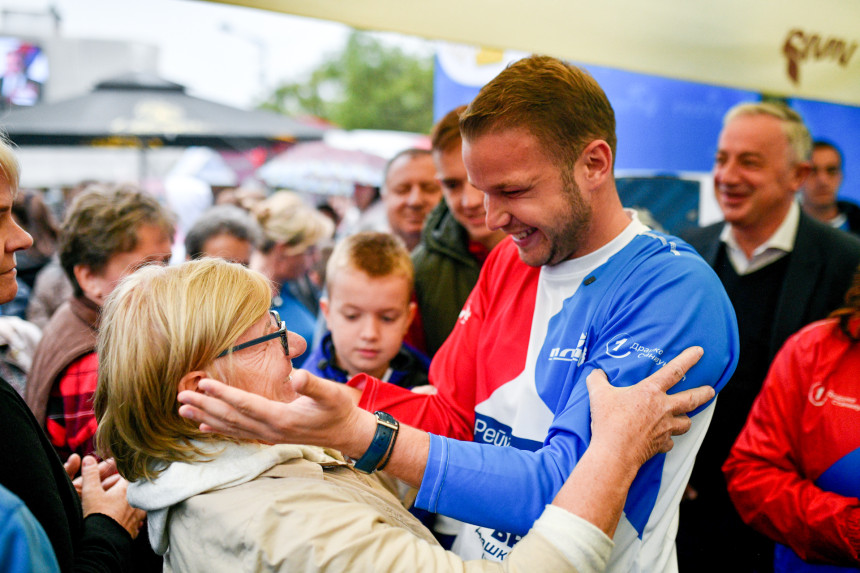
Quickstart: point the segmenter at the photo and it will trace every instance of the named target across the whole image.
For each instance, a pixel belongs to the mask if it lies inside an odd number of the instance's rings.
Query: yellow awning
[[[618,0],[361,0],[209,0],[219,2],[341,22],[356,28],[396,32],[496,49],[510,49],[554,55],[579,62],[680,79],[740,88],[776,95],[860,105],[860,3],[856,0],[646,0],[642,1]]]

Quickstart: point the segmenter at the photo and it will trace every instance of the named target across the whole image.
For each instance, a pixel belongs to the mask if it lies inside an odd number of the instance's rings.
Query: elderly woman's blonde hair
[[[178,415],[177,386],[185,374],[199,369],[230,381],[223,368],[213,368],[213,362],[219,353],[232,346],[243,333],[269,311],[271,286],[265,277],[240,265],[217,259],[205,258],[170,267],[147,266],[126,277],[109,297],[104,307],[98,339],[99,377],[94,403],[98,424],[96,443],[100,456],[115,458],[120,474],[128,480],[151,479],[172,462],[200,459],[204,455],[191,441],[221,439],[199,431],[196,424]],[[222,358],[227,369],[232,359]]]
[[[331,238],[334,231],[334,224],[329,218],[307,205],[299,195],[289,191],[279,191],[254,206],[253,211],[264,233],[264,242],[260,250],[267,254],[278,242],[286,245],[288,254],[300,254],[323,240]]]
[[[20,171],[19,164],[14,152],[12,145],[4,135],[0,134],[0,178],[9,185],[14,197],[19,185]]]

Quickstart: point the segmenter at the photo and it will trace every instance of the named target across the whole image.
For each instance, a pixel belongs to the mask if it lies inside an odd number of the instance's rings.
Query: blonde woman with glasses
[[[639,466],[653,454],[671,447],[670,435],[690,426],[675,414],[688,411],[712,396],[710,389],[667,396],[665,392],[700,355],[689,351],[643,385],[615,390],[596,373],[591,380],[595,435],[591,446],[552,505],[503,562],[465,561],[441,548],[426,529],[405,510],[374,470],[383,465],[400,432],[418,432],[391,420],[364,443],[365,451],[340,452],[329,448],[238,440],[201,430],[195,422],[179,416],[178,392],[199,393],[212,376],[234,388],[297,408],[314,407],[294,389],[308,383],[308,372],[293,370],[290,358],[304,351],[305,342],[269,310],[269,284],[265,277],[240,265],[203,258],[172,268],[145,267],[123,281],[105,304],[98,349],[102,364],[94,405],[100,422],[96,441],[103,455],[115,457],[119,473],[132,482],[128,493],[131,504],[149,511],[151,545],[165,557],[165,571],[327,571],[331,572],[396,571],[601,571],[605,566],[627,490]]]

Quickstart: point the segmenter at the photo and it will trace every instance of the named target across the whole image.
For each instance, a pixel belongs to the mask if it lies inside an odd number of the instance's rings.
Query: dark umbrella
[[[273,142],[319,139],[324,132],[322,128],[304,125],[282,115],[270,112],[243,110],[187,95],[183,86],[146,73],[132,73],[99,83],[91,93],[61,101],[13,110],[0,120],[0,126],[17,145],[125,145],[151,147],[166,145],[179,146],[205,146],[222,149],[246,149]]]

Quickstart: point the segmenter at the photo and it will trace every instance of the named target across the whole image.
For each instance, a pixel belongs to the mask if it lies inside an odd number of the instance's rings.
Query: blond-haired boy
[[[388,233],[364,232],[347,237],[337,244],[327,264],[326,273],[327,296],[321,299],[320,306],[330,331],[315,348],[303,366],[314,374],[344,383],[357,374],[366,373],[387,382],[408,388],[427,384],[428,358],[402,341],[415,315],[416,304],[412,301],[414,271],[409,254],[400,240]]]

